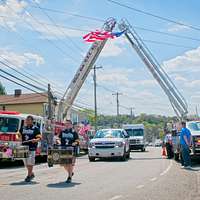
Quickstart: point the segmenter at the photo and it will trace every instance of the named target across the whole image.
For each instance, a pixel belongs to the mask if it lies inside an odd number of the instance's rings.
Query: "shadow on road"
[[[9,184],[12,186],[19,186],[30,185],[34,185],[39,184],[39,182],[33,181],[29,182],[21,181],[20,182],[16,182]]]
[[[52,183],[47,185],[47,187],[52,188],[62,188],[75,187],[76,185],[80,185],[82,183],[71,182],[73,183],[59,182],[57,183]]]

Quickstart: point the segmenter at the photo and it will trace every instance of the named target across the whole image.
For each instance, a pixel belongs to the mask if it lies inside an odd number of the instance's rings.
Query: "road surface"
[[[69,184],[64,183],[67,176],[64,171],[59,165],[49,169],[45,163],[36,166],[35,169],[36,179],[30,184],[24,183],[23,180],[26,174],[24,168],[20,167],[0,169],[0,199],[5,200],[54,200],[59,199],[82,200],[137,200],[200,200],[200,178],[198,165],[194,170],[189,171],[180,168],[179,164],[171,160],[161,158],[161,148],[149,148],[147,152],[132,152],[130,160],[126,162],[116,161],[105,161],[88,162],[87,156],[80,157],[77,162],[73,183]]]

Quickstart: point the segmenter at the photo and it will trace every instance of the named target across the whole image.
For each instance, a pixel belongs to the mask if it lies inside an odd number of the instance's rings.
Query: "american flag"
[[[114,37],[111,32],[105,31],[100,31],[96,30],[98,31],[91,32],[87,34],[84,36],[83,35],[83,39],[87,42],[103,41],[104,40],[110,38],[114,38]]]
[[[109,38],[114,39],[116,37],[120,37],[124,32],[125,34],[125,30],[120,32],[115,32],[101,31],[97,30],[93,32],[91,32],[89,33],[84,36],[83,37],[83,38],[86,42],[90,42],[101,41],[105,40]]]

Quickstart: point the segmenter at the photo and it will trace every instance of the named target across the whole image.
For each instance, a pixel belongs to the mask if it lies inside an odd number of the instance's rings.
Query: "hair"
[[[186,122],[184,121],[181,122],[182,126],[186,126]]]
[[[71,124],[72,124],[72,121],[68,119],[65,121],[68,122]]]
[[[34,120],[33,116],[29,115],[28,115],[26,119],[31,119],[33,121]]]

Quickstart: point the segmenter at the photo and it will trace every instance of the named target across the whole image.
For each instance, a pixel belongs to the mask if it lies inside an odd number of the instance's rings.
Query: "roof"
[[[21,94],[20,96],[10,95],[0,95],[0,105],[11,105],[22,104],[39,103],[46,103],[48,102],[48,98],[47,93],[30,93],[28,94]]]

